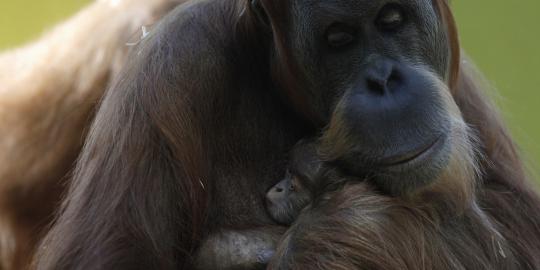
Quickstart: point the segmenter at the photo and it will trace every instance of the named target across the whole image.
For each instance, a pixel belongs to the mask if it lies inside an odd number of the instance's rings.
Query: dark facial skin
[[[289,98],[302,113],[317,123],[330,123],[322,141],[322,152],[326,161],[333,162],[349,174],[361,177],[369,176],[383,191],[396,195],[408,192],[431,183],[448,163],[452,142],[450,134],[453,128],[443,85],[448,80],[449,48],[445,31],[439,23],[437,13],[430,0],[372,1],[367,0],[351,1],[326,1],[301,0],[282,2],[288,12],[287,20],[276,20],[271,4],[264,4],[274,27],[274,33],[283,44],[276,55],[287,54],[290,58],[288,64],[294,67],[278,75],[286,78],[284,85],[285,91],[294,92],[303,98]],[[277,58],[275,65],[284,65]]]

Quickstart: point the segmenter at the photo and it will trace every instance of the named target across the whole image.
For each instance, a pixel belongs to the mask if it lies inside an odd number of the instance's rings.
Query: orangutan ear
[[[250,2],[250,8],[252,13],[254,14],[261,26],[271,32],[271,28],[270,21],[268,15],[266,11],[261,3],[261,0],[249,0]]]

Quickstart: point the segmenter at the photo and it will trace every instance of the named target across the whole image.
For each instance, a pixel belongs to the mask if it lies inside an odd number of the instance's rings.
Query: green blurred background
[[[540,88],[540,46],[540,0],[519,0],[515,1],[501,0],[453,0],[454,11],[459,25],[462,43],[467,52],[486,75],[498,91],[494,96],[509,123],[533,174],[539,181],[540,141]],[[20,45],[37,37],[44,31],[91,1],[85,0],[0,0],[0,50]]]

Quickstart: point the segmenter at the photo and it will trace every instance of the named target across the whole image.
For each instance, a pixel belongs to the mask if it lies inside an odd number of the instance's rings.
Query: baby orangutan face
[[[288,170],[284,178],[269,190],[266,195],[267,209],[271,217],[277,222],[284,225],[290,225],[296,218],[302,209],[308,205],[313,199],[316,191],[322,188],[321,174],[322,162],[318,157],[315,143],[305,141],[301,141],[295,147],[292,152]]]
[[[311,180],[309,179],[302,180],[299,175],[295,175],[287,171],[286,177],[268,191],[266,196],[267,208],[272,218],[277,222],[284,225],[290,225],[297,217],[302,209],[313,200],[312,193],[309,189],[303,182]]]

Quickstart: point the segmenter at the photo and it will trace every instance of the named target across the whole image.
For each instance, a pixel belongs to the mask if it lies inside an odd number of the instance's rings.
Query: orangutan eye
[[[355,39],[354,30],[349,27],[345,25],[341,24],[333,24],[327,29],[326,36],[327,42],[330,47],[337,48],[343,47],[352,43]]]
[[[405,20],[405,15],[403,10],[401,6],[396,4],[388,4],[382,8],[375,22],[376,26],[383,31],[393,31],[397,29],[404,24]]]

